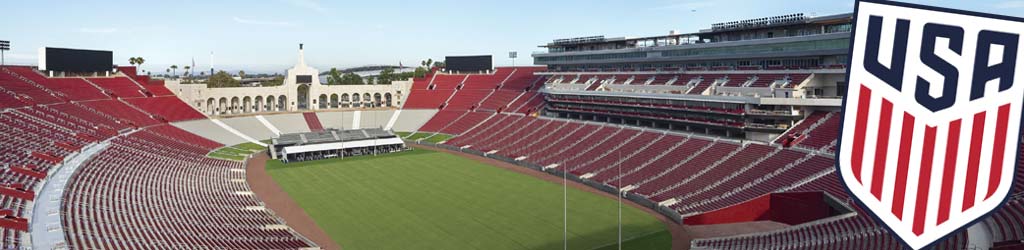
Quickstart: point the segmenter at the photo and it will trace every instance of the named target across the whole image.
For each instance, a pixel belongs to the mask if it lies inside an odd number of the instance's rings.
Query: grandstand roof
[[[272,144],[276,146],[282,146],[303,145],[342,142],[375,139],[393,138],[397,137],[390,131],[377,128],[371,128],[369,129],[359,129],[347,130],[329,129],[321,131],[298,133],[282,134],[277,138],[272,139]]]

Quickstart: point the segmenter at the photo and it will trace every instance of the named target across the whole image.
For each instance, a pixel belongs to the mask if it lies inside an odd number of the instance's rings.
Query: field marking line
[[[266,127],[270,130],[276,135],[280,135],[281,134],[280,130],[279,130],[261,115],[257,115],[256,118],[258,120]]]
[[[394,125],[396,122],[402,111],[403,110],[399,109],[394,112],[387,123],[384,128],[386,130],[391,130]]]

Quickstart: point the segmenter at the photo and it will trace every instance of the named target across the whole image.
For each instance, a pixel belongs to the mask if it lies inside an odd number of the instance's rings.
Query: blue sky
[[[252,72],[279,72],[295,63],[297,43],[305,43],[307,62],[322,70],[374,64],[398,64],[415,65],[425,58],[441,59],[447,55],[493,54],[497,65],[510,65],[507,51],[519,51],[518,65],[532,63],[529,54],[542,49],[535,47],[557,38],[597,35],[612,37],[661,35],[673,30],[692,32],[708,27],[713,23],[784,14],[799,13],[822,15],[853,12],[853,0],[797,0],[775,1],[752,0],[736,1],[690,0],[613,1],[595,0],[536,1],[532,0],[502,1],[381,1],[241,0],[213,1],[187,0],[165,1],[136,0],[132,1],[91,1],[14,0],[4,1],[0,16],[0,40],[11,40],[12,47],[7,56],[8,62],[35,65],[37,49],[44,46],[114,50],[115,63],[127,64],[127,57],[141,56],[147,59],[145,70],[161,71],[172,64],[187,65],[195,58],[198,68],[208,68],[211,50],[215,55],[214,62],[219,69],[235,70],[242,69]],[[1024,17],[1024,0],[949,1],[937,0],[919,0],[910,2]]]

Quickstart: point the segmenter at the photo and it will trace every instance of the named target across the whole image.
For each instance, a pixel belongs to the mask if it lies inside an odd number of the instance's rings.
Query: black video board
[[[77,49],[51,48],[47,47],[45,50],[45,67],[47,70],[67,72],[101,72],[113,70],[113,64],[112,51],[82,50]]]
[[[481,56],[447,56],[445,59],[445,69],[452,71],[464,72],[483,71],[492,69],[492,55],[483,55]]]

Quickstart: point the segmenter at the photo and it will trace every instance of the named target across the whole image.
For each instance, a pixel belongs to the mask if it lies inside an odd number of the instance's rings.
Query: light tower
[[[10,41],[0,40],[0,66],[1,66],[5,65],[5,61],[4,54],[3,56],[4,51],[8,51],[10,48]]]
[[[509,53],[509,57],[512,61],[512,66],[515,67],[515,60],[518,56],[518,52],[516,51],[510,51]]]

